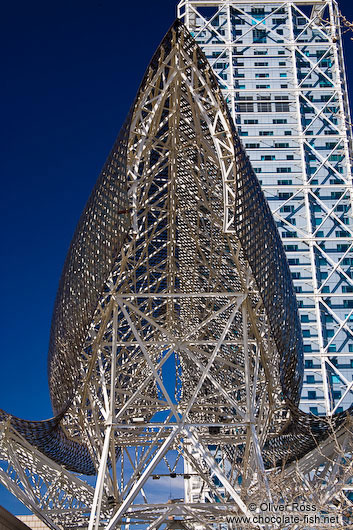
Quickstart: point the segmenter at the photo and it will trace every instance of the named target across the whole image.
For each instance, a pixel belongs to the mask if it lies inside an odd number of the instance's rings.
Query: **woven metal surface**
[[[105,164],[79,221],[64,264],[54,308],[50,339],[48,365],[49,388],[54,412],[58,414],[67,408],[72,401],[79,377],[78,373],[81,350],[106,280],[113,266],[129,226],[128,205],[126,187],[126,153],[129,130],[129,120],[127,120]]]
[[[301,330],[291,276],[281,241],[271,213],[256,177],[236,132],[216,79],[205,57],[183,25],[178,20],[168,33],[151,61],[128,119],[121,132],[105,165],[78,224],[64,267],[55,304],[50,340],[48,372],[51,398],[56,418],[41,422],[27,422],[0,411],[0,420],[9,419],[13,427],[31,443],[52,459],[72,470],[93,475],[95,469],[88,450],[81,442],[67,439],[61,426],[62,419],[75,398],[75,393],[80,384],[80,361],[85,340],[98,303],[110,274],[120,257],[120,250],[129,233],[131,217],[127,188],[127,148],[134,140],[130,127],[140,99],[160,64],[161,58],[168,55],[176,38],[178,43],[182,38],[184,52],[191,58],[196,68],[206,75],[223,118],[232,132],[235,155],[236,179],[233,229],[244,259],[249,265],[266,311],[271,333],[279,355],[278,367],[283,399],[291,414],[285,432],[265,441],[264,452],[267,464],[290,461],[303,455],[329,434],[326,421],[300,412],[297,407],[300,397],[303,375],[303,351]],[[332,421],[337,427],[344,420],[345,414],[337,414]],[[162,250],[153,258],[163,264],[166,260]],[[164,284],[159,284],[160,293]]]

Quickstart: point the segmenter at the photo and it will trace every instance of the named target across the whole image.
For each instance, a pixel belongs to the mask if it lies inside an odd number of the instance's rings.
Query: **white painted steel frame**
[[[235,161],[231,132],[212,93],[182,48],[172,47],[171,54],[162,61],[141,101],[131,125],[132,139],[129,149],[130,198],[133,222],[133,229],[118,259],[96,311],[81,357],[82,382],[73,404],[63,420],[63,427],[69,436],[76,437],[79,424],[80,435],[89,448],[97,469],[95,490],[34,451],[36,461],[30,455],[31,445],[17,438],[13,429],[8,428],[2,445],[4,464],[0,479],[55,530],[58,520],[63,528],[86,527],[97,530],[103,525],[110,529],[122,524],[128,527],[143,524],[160,525],[174,515],[181,516],[191,523],[201,521],[209,528],[231,514],[240,512],[250,515],[243,499],[245,487],[240,488],[237,479],[241,473],[249,491],[264,495],[263,484],[269,491],[260,449],[270,429],[276,425],[276,410],[280,408],[281,387],[276,369],[278,355],[271,340],[265,312],[254,281],[241,253],[232,229],[234,209],[229,206],[234,197]],[[170,263],[166,291],[155,292],[153,274],[160,264],[146,266],[145,276],[152,288],[141,291],[134,271],[136,250],[142,245],[148,249],[160,236],[157,221],[144,229],[145,210],[151,212],[161,209],[159,193],[155,193],[146,203],[139,195],[145,180],[156,178],[163,164],[152,166],[151,173],[139,174],[140,165],[153,149],[160,150],[159,137],[152,129],[162,128],[161,113],[164,98],[169,97],[169,85],[173,81],[175,98],[182,98],[177,88],[183,83],[186,97],[196,106],[198,114],[194,116],[194,126],[198,128],[201,118],[209,129],[209,139],[199,146],[214,165],[214,184],[226,191],[217,198],[220,207],[207,205],[213,217],[214,227],[226,241],[232,253],[231,264],[240,278],[241,290],[230,289],[231,283],[221,284],[213,291],[197,290],[183,270],[178,271],[182,284],[181,292],[175,292],[170,279],[175,274],[173,229],[174,207],[167,209],[170,239],[166,241]],[[156,504],[148,501],[150,484],[162,464],[173,474],[178,461],[194,464],[211,492],[218,498],[213,482],[215,476],[222,484],[226,494],[219,507],[215,499],[206,507],[201,503],[188,504],[183,501]],[[176,174],[172,165],[182,147],[174,144],[178,125],[180,104],[177,100],[174,105],[168,107],[169,136],[163,152],[169,173],[168,186],[172,186]],[[163,325],[151,310],[145,309],[145,302],[162,304],[168,311],[178,303],[188,324],[179,330],[168,318]],[[166,388],[162,367],[175,355],[183,365],[182,387],[175,395]],[[231,463],[225,453],[226,445],[244,447],[244,459]],[[216,443],[224,453],[221,466],[209,449],[210,442]],[[227,380],[235,370],[245,374],[245,381],[238,385]],[[179,220],[178,232],[188,241],[189,228]],[[43,511],[43,499],[52,495],[55,506]],[[34,484],[46,482],[46,489],[37,488],[34,496],[28,475]],[[187,177],[198,181],[200,169],[196,165]],[[175,66],[165,80],[165,66],[170,60]],[[214,409],[229,416],[214,420]],[[184,146],[185,151],[195,143],[191,137]],[[156,86],[159,91],[159,104],[154,106]],[[23,460],[16,457],[22,450],[22,443],[26,450]],[[67,500],[72,498],[79,505],[74,510]],[[217,326],[216,336],[206,330],[213,325]],[[203,87],[207,93],[200,98],[197,87]],[[139,259],[149,262],[151,251]],[[191,66],[191,81],[184,71]],[[155,523],[156,508],[162,514]],[[220,444],[218,431],[224,431]],[[183,67],[180,63],[181,59],[188,63]],[[185,477],[183,464],[180,475]],[[142,507],[139,502],[140,497],[145,503]]]
[[[170,266],[166,291],[156,292],[153,274],[160,264],[148,265],[143,279],[150,278],[151,288],[141,292],[136,276],[136,249],[146,246],[160,236],[157,221],[146,229],[142,219],[160,206],[158,195],[164,185],[147,201],[139,196],[140,180],[154,178],[160,169],[155,166],[145,175],[139,174],[139,165],[154,147],[171,163],[168,184],[172,186],[173,164],[178,154],[174,140],[178,126],[177,103],[168,107],[169,139],[162,152],[158,138],[147,132],[154,127],[158,128],[163,121],[152,103],[156,96],[153,90],[146,92],[132,122],[133,138],[129,146],[130,195],[133,227],[99,302],[81,357],[82,385],[78,388],[75,400],[62,422],[67,435],[77,439],[77,424],[96,464],[97,476],[95,488],[51,461],[25,441],[7,424],[2,425],[0,480],[53,529],[87,527],[91,530],[104,526],[110,530],[119,526],[156,528],[173,526],[173,518],[183,519],[183,525],[210,529],[227,522],[227,517],[241,512],[248,516],[247,499],[271,499],[270,473],[265,471],[260,451],[270,431],[273,435],[286,418],[281,417],[281,389],[278,371],[278,354],[272,340],[265,311],[257,288],[229,223],[231,219],[223,205],[232,200],[235,172],[231,159],[230,133],[217,108],[217,102],[209,94],[207,112],[197,91],[200,80],[195,70],[191,83],[180,63],[173,62],[181,81],[175,83],[174,97],[182,97],[178,93],[182,79],[191,102],[196,102],[198,110],[208,127],[212,144],[204,140],[199,144],[218,165],[217,179],[220,190],[229,189],[219,200],[220,206],[211,212],[220,233],[230,243],[232,265],[240,278],[241,289],[225,289],[224,285],[213,291],[197,290],[186,274],[179,273],[187,289],[174,293],[170,280],[176,271]],[[207,489],[208,503],[203,502],[202,493],[197,501],[153,502],[149,500],[151,483],[161,474],[161,466],[170,476],[178,474],[186,481],[196,473]],[[168,310],[176,303],[183,304],[185,312],[198,313],[200,306],[207,309],[183,329],[174,326],[171,319],[161,323],[158,316],[144,304],[156,302]],[[163,368],[174,356],[183,364],[184,376],[176,370],[175,380],[182,380],[183,388],[168,390]],[[162,60],[150,86],[160,87],[161,101],[167,93],[164,64]],[[244,375],[238,388],[226,379],[237,370]],[[216,322],[217,336],[202,337],[202,330]],[[182,48],[164,60],[186,61]],[[169,206],[168,233],[173,236],[174,209]],[[200,170],[195,163],[189,177],[198,180]],[[239,353],[228,358],[225,354],[229,346]],[[327,503],[337,493],[334,487],[327,492]],[[320,458],[316,457],[310,459],[310,474]],[[222,412],[222,418],[214,419],[214,408]],[[218,136],[221,127],[226,128],[222,140]],[[222,496],[215,484],[215,478],[221,484]],[[205,119],[214,109],[214,120]],[[171,72],[170,83],[178,76]],[[143,263],[151,255],[146,252]],[[186,225],[179,230],[189,231]],[[194,144],[192,138],[186,147]]]
[[[306,246],[310,262],[305,268],[307,278],[293,280],[299,290],[297,296],[299,301],[313,300],[315,318],[308,329],[316,330],[317,338],[304,339],[309,346],[317,341],[318,352],[306,354],[306,358],[319,359],[322,384],[315,383],[315,392],[322,387],[323,401],[303,399],[303,405],[325,403],[321,412],[334,413],[353,390],[353,382],[348,380],[346,372],[333,364],[331,358],[337,356],[342,362],[353,355],[347,344],[353,345],[352,339],[353,331],[349,324],[353,313],[353,309],[348,309],[344,317],[341,310],[332,309],[327,299],[341,297],[352,301],[353,293],[325,293],[330,280],[343,278],[347,289],[353,288],[353,275],[348,275],[342,264],[346,258],[353,255],[353,229],[334,210],[349,195],[350,213],[352,209],[353,190],[351,172],[351,132],[345,75],[342,53],[338,4],[333,0],[294,1],[230,0],[221,1],[183,0],[178,4],[178,15],[190,30],[207,56],[211,57],[209,50],[217,50],[217,58],[210,59],[231,111],[234,122],[239,123],[239,113],[236,109],[239,96],[258,93],[254,88],[239,90],[236,79],[233,57],[237,55],[237,47],[252,49],[287,49],[291,57],[291,69],[293,85],[283,92],[290,94],[296,109],[289,114],[295,121],[286,127],[292,131],[290,136],[276,135],[275,125],[271,140],[295,141],[298,145],[287,152],[298,150],[301,166],[302,184],[285,185],[280,189],[293,196],[287,199],[270,203],[274,216],[288,231],[287,236],[295,229],[296,237],[287,237],[282,241],[289,246],[302,244]],[[269,19],[283,8],[289,22],[289,32],[281,37],[282,41],[257,45],[243,38],[257,28],[262,28],[279,41]],[[303,225],[293,227],[281,211],[295,202],[303,204],[305,221]],[[338,185],[315,185],[315,177],[321,167],[330,169],[343,182]],[[231,8],[236,10],[241,18],[252,21],[241,36],[235,37],[232,33]],[[305,81],[312,72],[325,80],[331,87],[321,88],[305,88]],[[321,226],[331,220],[335,228],[340,227],[345,234],[343,238],[332,235],[320,236]],[[299,42],[305,31],[317,31],[328,43]],[[328,100],[320,108],[307,97],[308,92],[313,94],[318,90],[329,94]],[[326,242],[347,244],[348,248],[332,257],[323,247]],[[315,202],[322,210],[322,224],[314,227],[312,223],[312,208],[309,202]],[[312,144],[314,138],[317,143],[320,138],[332,141],[336,144],[322,156],[321,151]],[[319,254],[330,265],[327,278],[318,282],[320,269],[317,263]],[[319,163],[315,173],[308,175],[305,157],[309,150]],[[334,335],[326,339],[326,323],[321,321],[323,312],[334,319]],[[301,15],[306,22],[300,34],[295,35],[293,27],[293,12]],[[314,61],[302,51],[311,47],[326,49],[324,56]],[[249,6],[253,8],[267,6],[273,9],[271,13],[258,18],[249,14]],[[310,66],[306,76],[299,80],[297,65],[298,57],[302,57]],[[305,102],[310,109],[310,123],[303,127],[301,121],[301,105]],[[309,128],[319,119],[324,119],[326,126],[319,135],[311,135]],[[332,53],[333,58],[332,77],[328,76],[321,60]],[[345,166],[345,175],[340,174],[330,161],[338,152],[342,159],[341,166]],[[278,185],[264,182],[262,187],[269,198],[278,191]],[[228,65],[227,78],[220,77],[216,64],[224,60]],[[338,353],[331,353],[331,346],[335,339],[348,342]],[[336,99],[335,106],[339,108],[337,124],[331,119],[333,115],[326,112]],[[320,192],[338,192],[342,195],[330,201],[320,198]],[[204,31],[214,32],[217,37],[215,42],[204,42]],[[250,127],[245,142],[264,140],[252,132]],[[255,161],[257,152],[264,152],[262,147],[249,150],[250,159]],[[332,388],[343,388],[340,399],[333,399]],[[214,12],[206,18],[201,14],[204,7],[215,8]],[[299,308],[302,314],[309,314],[309,320],[313,321],[313,311]],[[261,94],[270,95],[277,88],[261,89]],[[341,382],[335,386],[330,380],[333,372]],[[301,10],[302,6],[313,8],[309,17]],[[222,35],[216,19],[222,12]],[[288,249],[288,257],[299,256]],[[333,136],[325,134],[330,126]],[[293,265],[292,271],[303,270]],[[247,68],[240,69],[247,75]],[[265,67],[258,70],[265,72]]]

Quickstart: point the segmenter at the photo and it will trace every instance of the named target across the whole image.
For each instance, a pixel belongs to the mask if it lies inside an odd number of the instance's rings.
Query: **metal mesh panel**
[[[79,222],[64,266],[54,310],[49,353],[49,382],[53,407],[58,416],[45,422],[29,422],[11,417],[12,426],[29,441],[56,461],[73,470],[89,474],[95,471],[87,449],[82,444],[66,438],[60,426],[60,421],[71,403],[80,380],[79,367],[81,351],[105,284],[119,256],[119,252],[128,234],[130,221],[126,170],[128,145],[134,141],[134,131],[129,127],[140,98],[161,61],[171,51],[173,42],[183,42],[183,49],[195,66],[207,79],[222,118],[232,135],[235,155],[233,162],[236,170],[233,232],[241,245],[242,254],[249,264],[266,311],[272,335],[280,357],[279,370],[284,402],[288,402],[291,420],[286,432],[267,441],[264,452],[269,463],[275,456],[277,463],[283,459],[290,460],[306,453],[314,443],[329,434],[324,420],[319,420],[298,411],[297,406],[300,396],[303,372],[302,338],[292,281],[282,245],[270,211],[259,184],[234,128],[217,82],[203,54],[182,24],[177,20],[168,33],[153,58],[142,83],[133,109],[106,163]],[[160,249],[151,258],[151,263],[166,263],[165,242],[161,241]],[[337,425],[343,421],[343,414],[333,417]],[[151,163],[159,161],[157,154],[151,153]],[[161,308],[157,307],[156,314],[162,315]],[[184,127],[186,135],[193,132]],[[137,275],[143,276],[142,271],[136,270]],[[9,416],[2,412],[2,419]],[[145,220],[148,228],[148,215]],[[163,222],[160,228],[163,233]]]
[[[71,403],[74,391],[77,385],[80,353],[105,282],[110,272],[127,232],[129,225],[128,205],[126,187],[126,153],[129,129],[129,120],[127,120],[106,162],[79,221],[65,262],[54,307],[49,350],[48,368],[49,386],[54,412],[60,413]]]

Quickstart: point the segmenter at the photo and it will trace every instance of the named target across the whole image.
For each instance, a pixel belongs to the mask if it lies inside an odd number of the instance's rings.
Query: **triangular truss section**
[[[0,480],[55,530],[62,528],[170,528],[209,528],[228,523],[231,516],[250,516],[249,499],[271,500],[270,469],[301,457],[326,436],[325,425],[318,423],[312,435],[310,418],[302,417],[294,424],[302,377],[302,344],[293,286],[275,225],[257,180],[236,135],[215,78],[199,48],[182,25],[176,21],[150,63],[126,126],[129,132],[120,137],[126,144],[126,164],[111,157],[121,174],[125,171],[125,193],[115,206],[126,233],[101,288],[87,334],[80,345],[72,400],[54,421],[52,430],[8,417],[3,423]],[[88,469],[96,478],[94,487],[45,456],[46,452],[73,471]],[[97,254],[90,254],[86,274],[91,276]],[[104,219],[96,237],[107,242]],[[99,184],[93,195],[104,210]],[[201,485],[196,498],[190,485],[194,479]],[[62,455],[58,449],[69,446],[68,454]],[[177,494],[168,493],[174,482]],[[104,214],[112,216],[110,203]],[[334,428],[344,419],[338,416]],[[93,207],[85,215],[95,215]],[[58,435],[53,445],[52,431]],[[123,152],[120,143],[114,149]]]

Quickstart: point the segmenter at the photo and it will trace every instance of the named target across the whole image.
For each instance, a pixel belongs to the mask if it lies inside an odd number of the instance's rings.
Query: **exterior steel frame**
[[[281,92],[289,95],[288,137],[284,137],[280,126],[273,125],[271,140],[280,143],[289,139],[296,147],[286,151],[295,154],[292,171],[299,165],[300,178],[279,188],[274,179],[260,174],[263,188],[278,226],[283,227],[283,238],[294,279],[300,310],[310,324],[304,326],[311,338],[304,337],[306,356],[314,366],[305,373],[315,375],[315,384],[306,383],[302,403],[305,411],[314,404],[320,413],[331,414],[352,404],[353,384],[346,367],[352,357],[353,279],[350,268],[344,265],[351,260],[353,245],[353,227],[348,224],[352,215],[353,193],[351,170],[351,127],[340,31],[340,17],[337,3],[333,0],[289,1],[236,0],[230,1],[184,0],[179,3],[178,14],[195,37],[212,64],[235,123],[246,137],[243,141],[260,147],[248,149],[253,166],[261,166],[259,154],[264,155],[277,152],[262,147],[258,127],[243,125],[255,115],[239,110],[245,95],[278,93],[279,83],[265,86],[260,92],[248,86],[256,71],[263,77],[279,77],[282,70],[288,72],[285,87]],[[250,56],[267,47],[273,56],[279,50],[286,50],[287,67],[274,69],[250,66]],[[249,39],[254,30],[267,31],[268,42],[260,44]],[[318,185],[317,175],[324,170],[337,177]],[[296,266],[298,252],[293,252],[292,247],[299,245],[306,258]],[[272,16],[285,17],[284,27],[272,24]],[[316,172],[308,173],[308,157],[316,161]],[[325,104],[315,104],[315,94],[325,93]],[[310,50],[323,49],[323,55],[316,59],[310,56]],[[323,152],[320,140],[330,141],[332,147]],[[299,17],[305,21],[299,30],[292,22]],[[322,80],[320,86],[309,84],[312,77]],[[264,6],[265,15],[249,14]],[[287,214],[282,211],[293,207],[298,214]],[[348,209],[344,216],[337,213],[340,207]],[[235,17],[246,24],[233,26]],[[204,8],[213,9],[212,14],[204,15]],[[276,33],[278,27],[285,28],[280,36]],[[246,46],[246,56],[237,55]],[[334,245],[343,249],[332,254]],[[276,195],[284,195],[284,199],[273,200]],[[269,171],[263,161],[261,171]],[[239,37],[233,28],[241,28]],[[320,121],[320,129],[312,131]],[[348,309],[343,309],[343,297]],[[321,214],[313,213],[314,206]],[[216,22],[222,13],[222,22]]]
[[[287,487],[295,460],[302,462],[309,451],[319,452],[303,465],[302,475],[316,483],[315,467],[322,462],[318,448],[323,442],[330,457],[336,453],[329,439],[344,423],[345,415],[334,415],[330,429],[325,421],[300,412],[297,407],[302,385],[302,340],[293,286],[278,233],[260,186],[241,145],[215,77],[202,52],[181,23],[176,21],[153,57],[128,118],[79,222],[64,268],[53,319],[50,361],[50,390],[57,417],[43,422],[26,422],[1,411],[0,480],[54,530],[62,528],[156,528],[173,526],[213,528],[237,514],[251,515],[247,502],[273,499],[271,472]],[[186,482],[197,476],[208,496],[195,499],[162,499],[158,479],[166,477]],[[325,492],[325,506],[337,511],[337,480]],[[94,489],[87,478],[76,474],[96,476]],[[333,457],[325,472],[337,464]],[[290,470],[280,475],[280,464]],[[346,506],[349,502],[346,496],[338,504]]]

